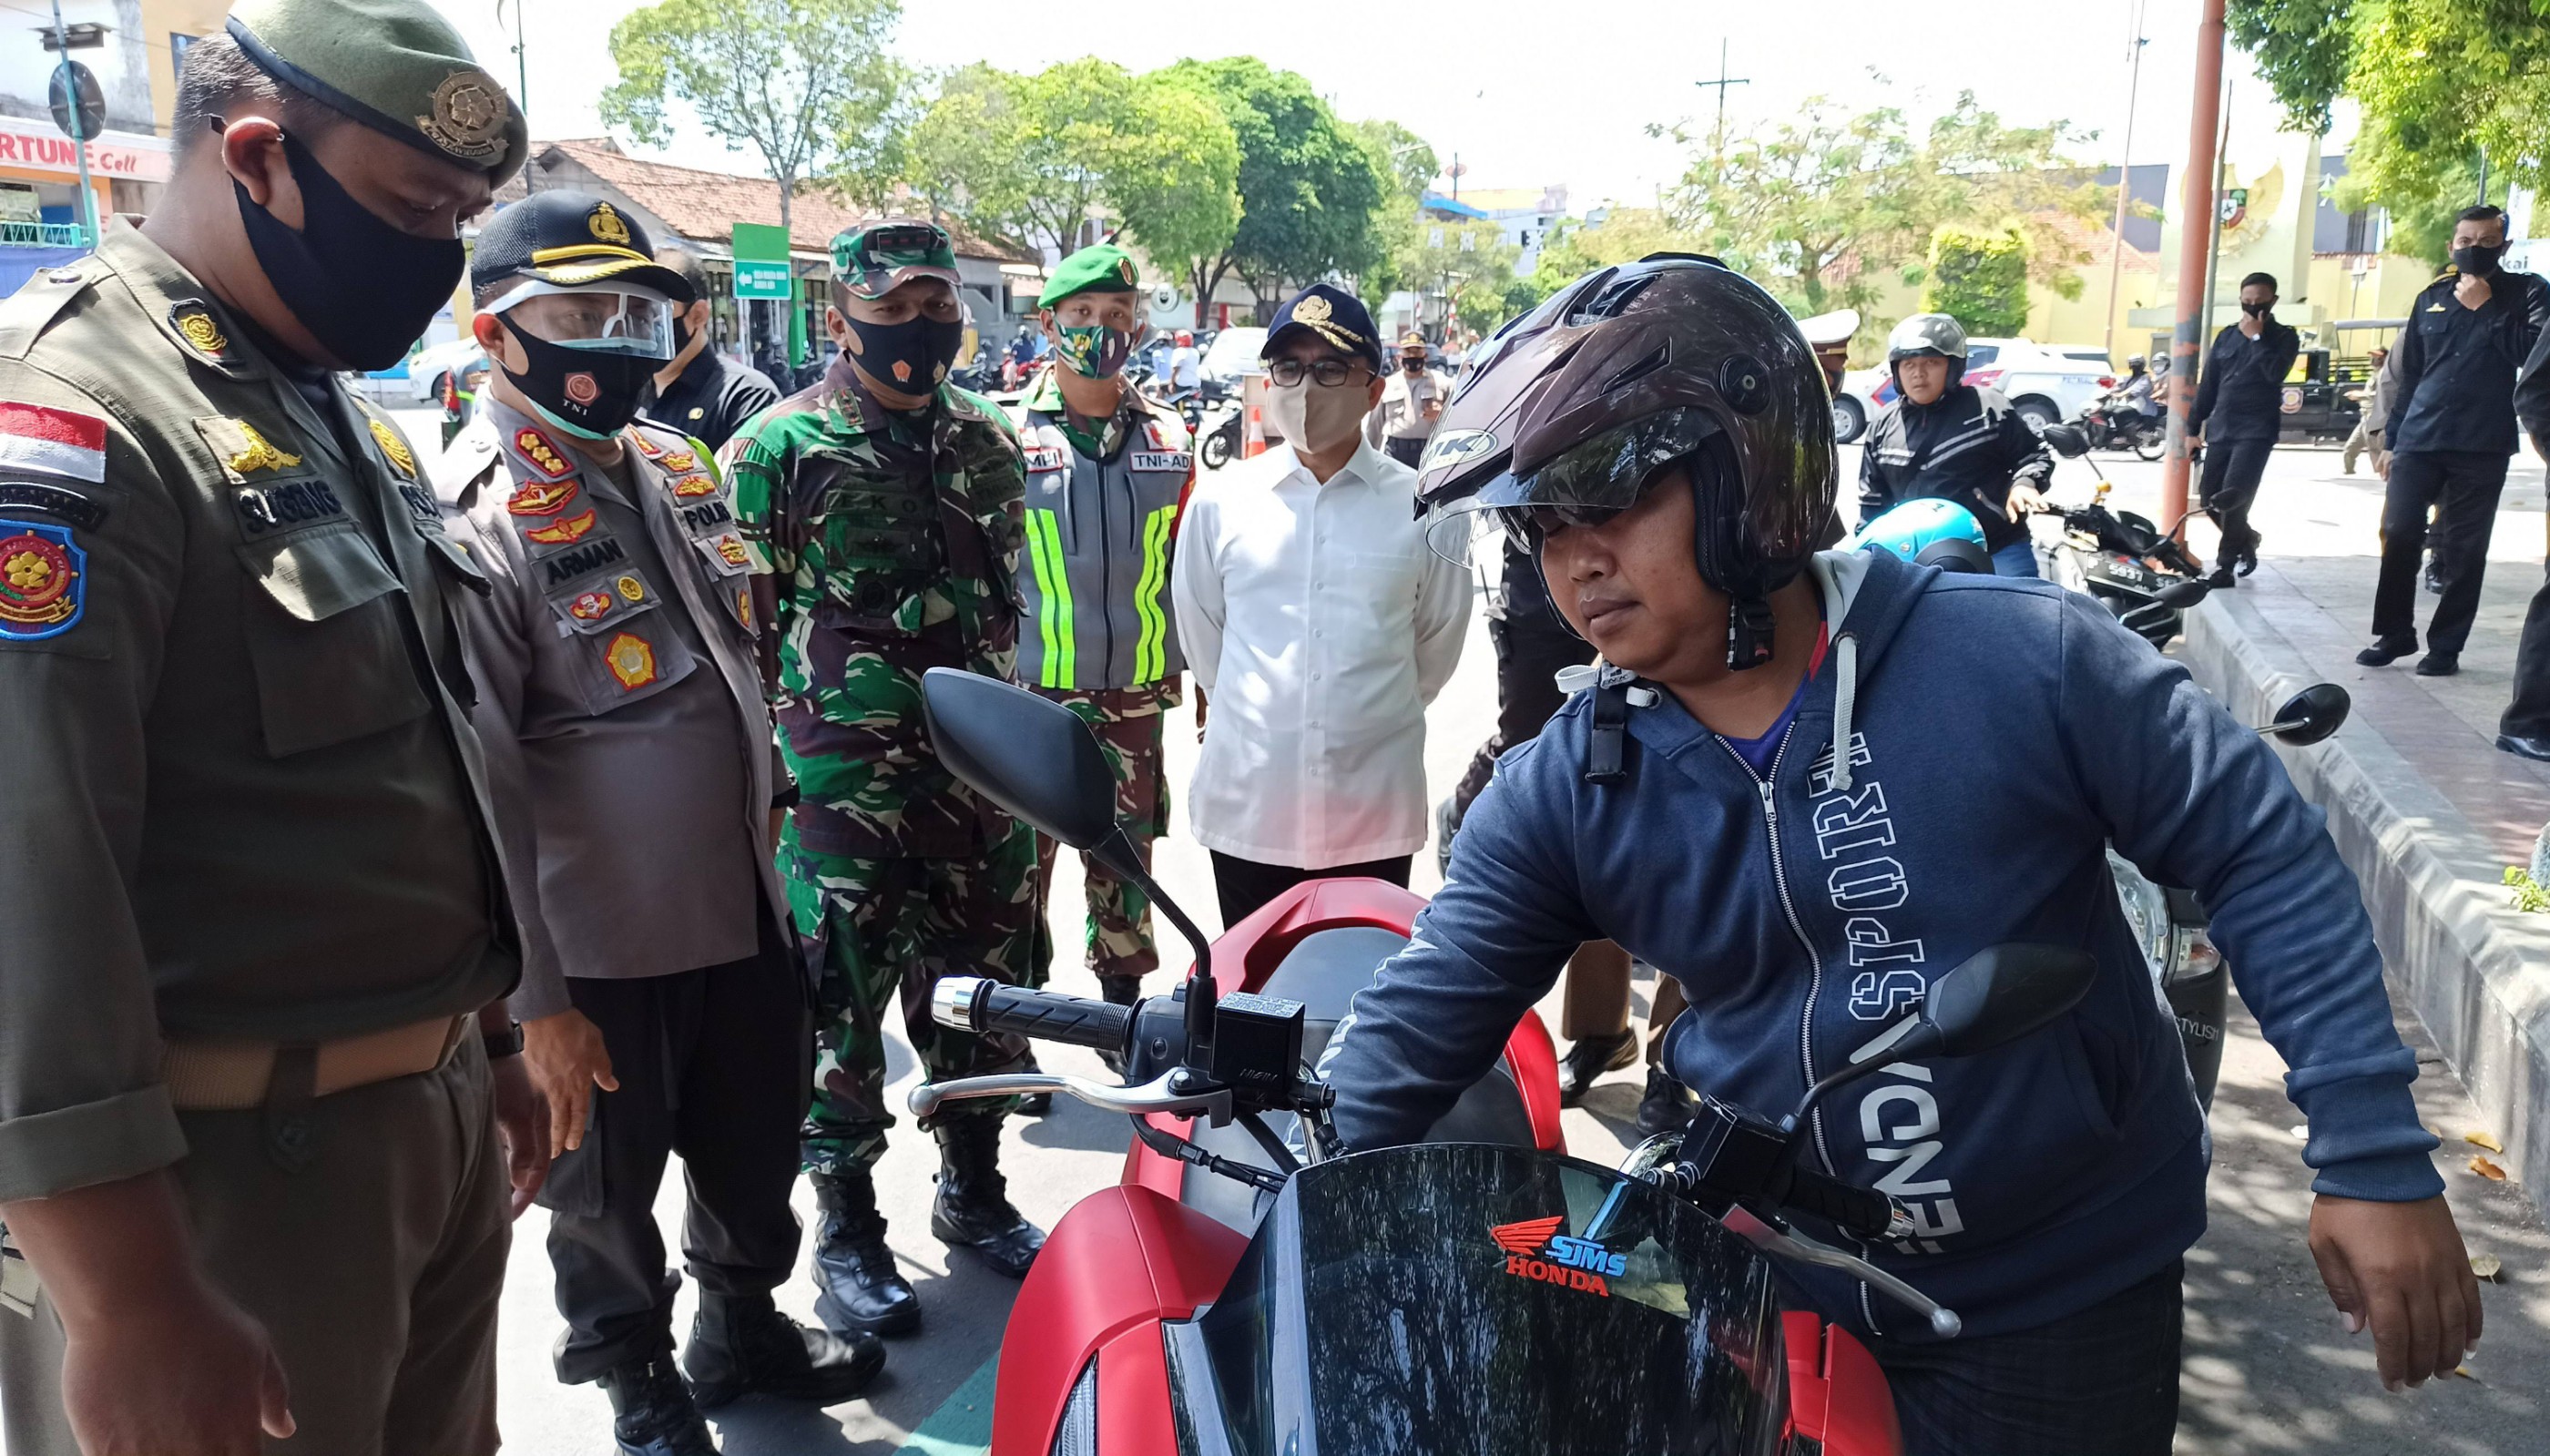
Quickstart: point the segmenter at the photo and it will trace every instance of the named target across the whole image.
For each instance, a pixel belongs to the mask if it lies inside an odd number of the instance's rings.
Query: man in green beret
[[[1019,576],[1023,616],[1034,629],[1021,632],[1017,680],[1078,714],[1094,730],[1116,775],[1119,816],[1147,867],[1151,841],[1166,828],[1169,805],[1162,758],[1164,710],[1178,704],[1184,663],[1172,613],[1168,580],[1177,523],[1196,476],[1189,438],[1180,416],[1128,385],[1121,370],[1147,332],[1136,268],[1123,247],[1100,243],[1065,257],[1039,295],[1039,323],[1052,344],[1049,364],[1031,381],[1025,403],[1027,571]],[[1110,1002],[1129,1006],[1140,997],[1140,978],[1158,965],[1146,897],[1102,865],[1083,857],[1087,912],[1086,962]],[[1050,880],[1054,844],[1039,838],[1039,888]],[[1040,924],[1039,968],[1051,958]]]
[[[507,1003],[521,957],[496,854],[451,604],[488,586],[444,522],[406,438],[341,385],[336,371],[393,365],[451,295],[464,265],[460,230],[525,156],[522,116],[426,0],[250,0],[187,54],[172,122],[173,177],[146,228],[116,221],[91,257],[39,275],[0,307],[0,741],[9,744],[11,791],[1,796],[0,955],[0,1218],[22,1257],[0,1258],[0,1424],[11,1456],[279,1451],[473,1456],[495,1451],[495,1320],[511,1222],[545,1175],[546,1149]]]
[[[834,239],[828,331],[840,351],[820,382],[758,415],[725,449],[736,521],[752,559],[751,588],[783,758],[800,791],[777,851],[796,926],[820,979],[815,1088],[801,1150],[822,1210],[815,1256],[818,1313],[835,1332],[895,1335],[919,1327],[921,1310],[887,1243],[871,1176],[894,1118],[887,1103],[884,1019],[897,1006],[914,1050],[932,1079],[1018,1071],[1029,1061],[1022,1037],[958,1032],[931,1020],[931,992],[945,975],[1028,981],[1036,916],[1034,831],[955,779],[934,752],[922,711],[921,674],[941,666],[1010,679],[1020,631],[1012,584],[1020,560],[1021,446],[1000,409],[946,381],[964,332],[954,255],[946,232],[928,222],[887,218]],[[932,1233],[1023,1279],[1044,1237],[1008,1200],[997,1157],[1008,1102],[958,1102],[920,1122],[941,1149]]]

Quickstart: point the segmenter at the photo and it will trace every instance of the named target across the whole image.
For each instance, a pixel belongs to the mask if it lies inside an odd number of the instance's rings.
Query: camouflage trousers
[[[1166,831],[1169,807],[1163,760],[1164,710],[1180,701],[1176,686],[1141,689],[1093,691],[1034,689],[1040,696],[1065,705],[1090,726],[1116,778],[1116,812],[1147,872],[1153,840]],[[1148,896],[1102,865],[1083,856],[1086,915],[1085,963],[1100,979],[1137,979],[1158,967]],[[1047,918],[1037,917],[1034,984],[1041,984],[1050,971],[1054,948]],[[1037,900],[1046,904],[1056,844],[1038,835]]]
[[[1019,823],[980,858],[865,858],[818,853],[802,847],[792,816],[776,859],[787,885],[795,925],[818,972],[819,1010],[813,1096],[802,1134],[804,1166],[813,1173],[847,1173],[873,1166],[896,1119],[887,1106],[884,1016],[899,1000],[905,1032],[929,1077],[937,1080],[1018,1070],[1029,1061],[1029,1043],[1016,1035],[963,1033],[934,1023],[929,1014],[932,993],[942,976],[983,976],[1015,984],[1027,983],[1035,935],[1035,833]],[[955,1103],[922,1126],[949,1116],[1001,1115],[1015,1105],[1006,1099]]]

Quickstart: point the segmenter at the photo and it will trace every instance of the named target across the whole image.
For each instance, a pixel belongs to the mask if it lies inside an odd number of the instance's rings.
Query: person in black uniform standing
[[[709,279],[696,253],[669,245],[656,251],[656,261],[677,273],[691,289],[693,302],[675,321],[677,352],[645,387],[638,406],[640,415],[698,438],[714,453],[752,417],[778,401],[782,394],[765,373],[730,360],[709,345]]]
[[[2530,602],[2519,640],[2510,701],[2502,715],[2496,743],[2499,749],[2540,761],[2550,761],[2550,560],[2545,560],[2545,582]],[[2550,460],[2550,329],[2541,330],[2517,378],[2513,404],[2522,431],[2545,460]]]
[[[2206,451],[2199,499],[2221,533],[2213,586],[2225,587],[2256,569],[2259,535],[2247,521],[2269,456],[2282,431],[2282,387],[2301,347],[2298,332],[2273,318],[2279,288],[2273,275],[2255,271],[2241,281],[2241,318],[2218,333],[2207,361],[2189,423]]]
[[[2416,673],[2426,676],[2452,675],[2476,614],[2497,506],[2517,440],[2514,382],[2550,316],[2550,286],[2537,276],[2499,267],[2506,233],[2501,209],[2482,205],[2459,214],[2453,237],[2452,264],[2415,298],[2393,359],[2396,381],[2386,433],[2392,455],[2384,521],[2383,553],[2371,627],[2377,640],[2356,656],[2360,665],[2383,666],[2416,649],[2415,590],[2430,509],[2435,509],[2436,565],[2443,585]]]

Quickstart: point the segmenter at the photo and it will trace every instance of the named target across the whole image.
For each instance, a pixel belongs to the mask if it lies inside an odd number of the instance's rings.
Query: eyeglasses
[[[1273,383],[1287,388],[1300,386],[1307,377],[1324,388],[1335,388],[1347,384],[1357,371],[1370,372],[1361,362],[1336,358],[1324,358],[1310,363],[1287,357],[1268,361],[1268,372]]]

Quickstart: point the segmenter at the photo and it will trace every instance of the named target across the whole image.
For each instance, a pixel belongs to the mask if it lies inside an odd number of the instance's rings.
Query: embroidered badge
[[[605,648],[605,664],[624,691],[633,691],[653,682],[657,675],[655,654],[649,643],[633,633],[624,631],[612,638]]]
[[[559,545],[573,543],[589,534],[597,524],[597,512],[589,508],[575,516],[560,518],[547,527],[524,530],[525,539],[542,544]]]
[[[106,429],[104,418],[42,405],[0,401],[0,470],[39,472],[96,483],[104,480]]]
[[[431,114],[414,118],[416,127],[444,151],[466,160],[482,160],[497,154],[508,118],[508,105],[500,88],[482,72],[472,69],[451,72],[435,90],[430,102]]]
[[[526,428],[518,432],[514,441],[517,449],[537,468],[552,478],[560,478],[571,474],[573,468],[552,443],[537,430]]]
[[[651,460],[661,460],[666,452],[664,448],[641,432],[632,428],[628,433],[643,456]]]
[[[230,342],[211,316],[199,303],[180,303],[173,306],[170,315],[170,322],[182,339],[198,352],[214,359],[221,359]]]
[[[720,486],[715,478],[705,473],[678,477],[673,482],[674,495],[683,498],[695,498],[716,494]]]
[[[626,560],[626,553],[618,538],[604,536],[547,557],[541,564],[545,587],[559,587],[586,575]]]
[[[376,443],[393,466],[402,474],[412,479],[416,476],[416,462],[413,452],[395,431],[378,419],[367,419],[368,429]]]
[[[570,479],[561,482],[524,481],[508,500],[507,508],[509,513],[519,516],[551,516],[562,510],[580,495],[580,482]]]
[[[1303,299],[1295,306],[1292,316],[1294,320],[1307,325],[1317,325],[1328,321],[1331,316],[1331,307],[1326,299],[1315,295]]]
[[[34,482],[0,481],[0,509],[36,510],[59,517],[80,528],[94,530],[102,524],[108,513],[107,507],[80,492],[64,487]]]
[[[660,458],[666,472],[677,475],[685,475],[698,472],[701,468],[696,452],[685,450],[664,454]]]
[[[749,590],[745,588],[737,588],[735,597],[736,613],[740,623],[747,631],[753,628],[753,616]]]
[[[226,417],[208,417],[196,421],[200,432],[234,478],[243,479],[254,472],[291,468],[304,462],[301,455],[281,449],[269,442],[255,427],[245,421]]]
[[[632,243],[632,235],[627,225],[608,201],[598,205],[588,222],[589,230],[593,238],[603,243],[626,246]]]
[[[616,604],[610,595],[599,591],[587,591],[575,597],[568,606],[569,615],[580,622],[594,622],[600,620],[614,610]]]
[[[244,485],[233,492],[233,506],[246,534],[252,536],[279,530],[345,518],[345,507],[328,482],[304,479],[262,488]]]
[[[641,579],[633,573],[620,576],[614,584],[615,589],[623,599],[632,604],[638,604],[645,600],[645,588]]]
[[[0,640],[32,641],[58,636],[76,625],[84,607],[86,553],[75,542],[71,528],[0,519]]]

